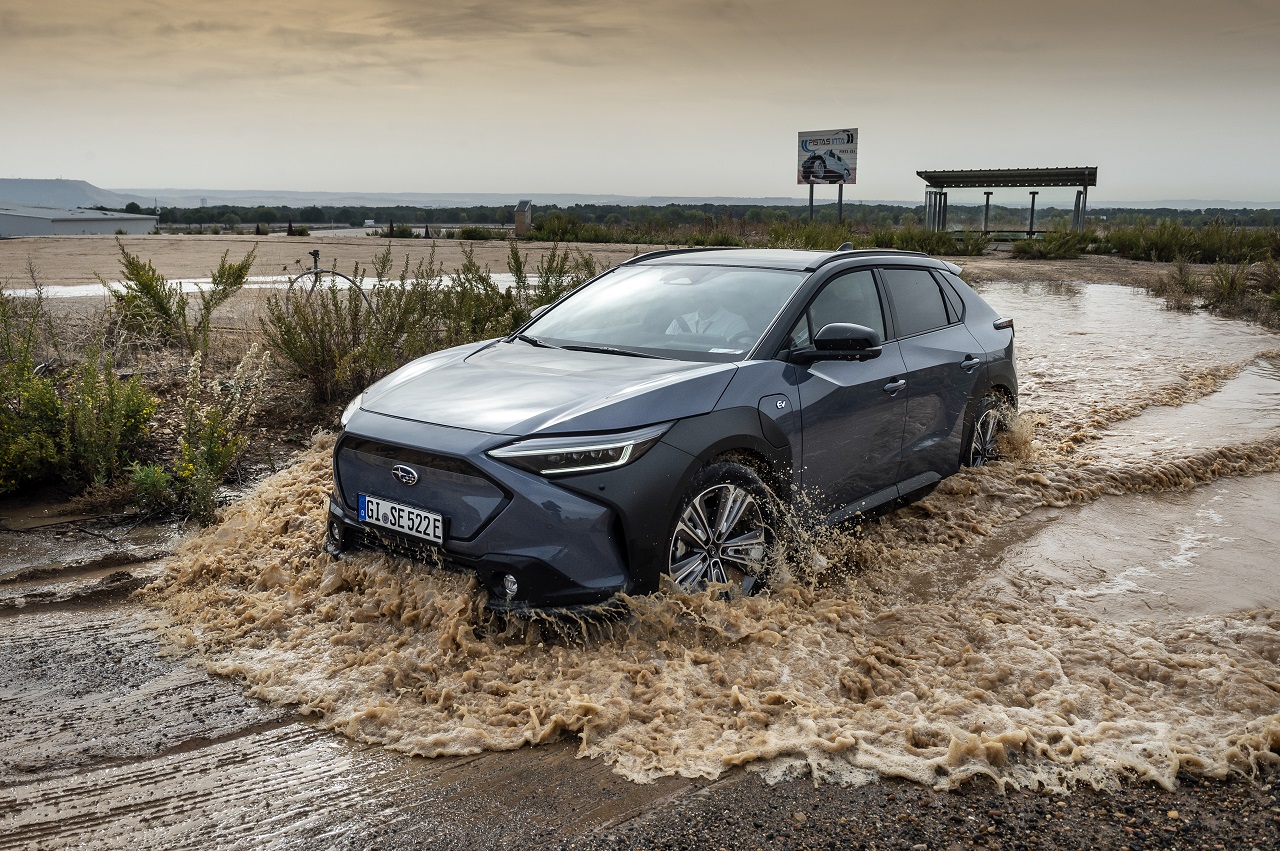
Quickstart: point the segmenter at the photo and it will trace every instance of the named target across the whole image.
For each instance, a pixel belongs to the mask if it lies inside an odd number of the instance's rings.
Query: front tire
[[[776,513],[774,497],[753,469],[735,461],[719,461],[698,470],[682,497],[669,538],[667,562],[668,577],[684,592],[691,593],[705,589],[709,583],[729,583],[747,594],[757,589],[765,577],[768,556],[774,547],[775,537],[772,526]]]

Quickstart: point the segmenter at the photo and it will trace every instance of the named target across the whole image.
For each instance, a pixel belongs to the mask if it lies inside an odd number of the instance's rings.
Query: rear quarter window
[[[950,318],[952,323],[963,321],[965,311],[963,301],[956,290],[949,282],[945,273],[939,276],[935,271],[935,276],[938,280],[947,305]]]
[[[949,324],[948,307],[938,283],[927,269],[881,269],[881,275],[893,307],[897,336],[905,337],[943,327]]]

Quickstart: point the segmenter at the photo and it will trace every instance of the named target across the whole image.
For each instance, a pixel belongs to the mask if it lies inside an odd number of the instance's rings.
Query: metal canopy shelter
[[[926,181],[926,226],[935,231],[946,231],[948,196],[947,190],[954,188],[976,188],[983,189],[1029,187],[1078,187],[1072,221],[1073,229],[1083,230],[1084,226],[1088,187],[1097,185],[1097,167],[1071,167],[1067,168],[1000,169],[984,169],[941,171],[928,170],[918,171],[917,175]],[[1028,236],[1034,235],[1035,203],[1037,192],[1032,190],[1030,213],[1027,232]],[[982,232],[987,233],[991,192],[986,190]]]

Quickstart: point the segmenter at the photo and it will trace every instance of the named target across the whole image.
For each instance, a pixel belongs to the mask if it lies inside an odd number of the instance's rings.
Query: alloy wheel
[[[997,445],[1000,417],[1000,412],[994,408],[983,411],[974,425],[971,445],[969,450],[970,458],[970,466],[983,466],[987,463],[998,458]]]
[[[725,483],[708,488],[690,500],[677,521],[669,552],[669,574],[684,591],[696,591],[711,583],[732,583],[741,585],[747,592],[763,570],[768,541],[766,524],[755,494],[740,485]]]

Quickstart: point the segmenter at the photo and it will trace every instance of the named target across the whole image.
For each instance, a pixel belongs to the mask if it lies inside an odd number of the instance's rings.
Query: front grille
[[[417,466],[470,477],[486,478],[482,472],[467,460],[453,456],[444,455],[416,448],[403,447],[359,437],[345,436],[340,445],[340,450],[347,449],[367,455],[384,458],[395,463],[407,463]]]
[[[353,512],[358,511],[358,494],[366,494],[438,513],[445,517],[448,538],[458,540],[470,540],[508,503],[510,494],[467,459],[412,447],[406,447],[348,435],[340,442],[336,456],[336,477],[340,496],[347,509]],[[419,477],[415,485],[405,485],[392,475],[392,468],[403,463],[415,469]]]

